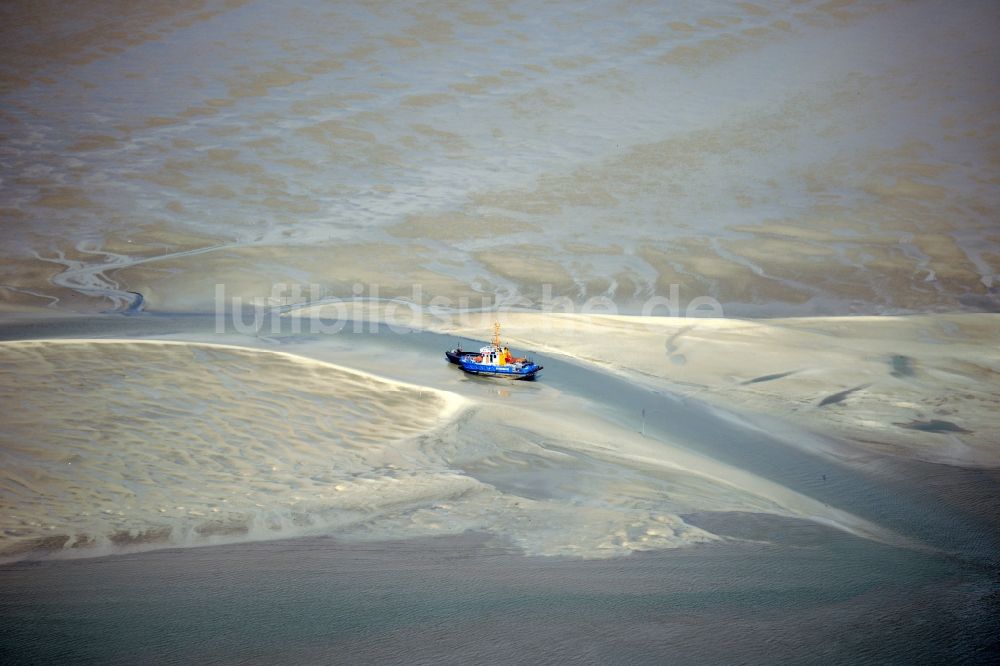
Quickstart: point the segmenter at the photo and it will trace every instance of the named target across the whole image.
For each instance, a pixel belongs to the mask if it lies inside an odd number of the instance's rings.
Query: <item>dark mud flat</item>
[[[567,663],[985,663],[997,654],[998,600],[995,572],[960,563],[955,558],[880,545],[811,523],[751,514],[701,514],[687,517],[694,523],[741,540],[608,560],[577,560],[525,557],[480,535],[373,543],[341,543],[331,539],[307,539],[152,552],[73,561],[24,562],[0,568],[0,661],[7,663]]]

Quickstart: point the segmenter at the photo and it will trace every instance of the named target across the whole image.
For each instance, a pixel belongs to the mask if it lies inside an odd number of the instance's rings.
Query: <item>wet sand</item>
[[[13,490],[4,527],[6,556],[91,555],[111,549],[273,538],[298,533],[355,533],[362,538],[485,530],[510,540],[532,554],[604,557],[710,541],[713,536],[685,523],[678,514],[695,510],[742,510],[811,517],[878,539],[902,542],[902,537],[760,476],[690,450],[669,434],[655,438],[622,426],[635,412],[608,398],[599,374],[582,375],[588,394],[535,384],[514,402],[483,392],[478,384],[450,386],[455,392],[411,384],[393,385],[301,356],[196,341],[63,340],[2,343],[0,349],[5,365],[20,381],[3,395],[4,404],[17,412],[5,437],[5,484]],[[391,364],[418,369],[423,352],[417,335],[390,335]],[[681,410],[692,422],[691,433],[715,427],[720,418],[706,410]],[[306,337],[293,348],[301,355],[328,347]],[[455,381],[453,368],[435,368],[443,387]],[[381,357],[369,344],[351,345],[374,355]]]
[[[442,501],[470,488],[444,471],[407,464],[408,454],[401,442],[433,430],[463,408],[463,400],[455,395],[379,379],[374,376],[284,353],[218,345],[145,340],[122,341],[60,340],[0,343],[0,363],[15,382],[3,382],[0,399],[7,415],[0,442],[4,463],[0,483],[4,488],[1,557],[30,556],[33,550],[79,556],[123,548],[270,538],[283,531],[327,530],[362,519],[373,504],[408,505],[429,497]]]
[[[989,3],[797,1],[616,4],[300,2],[294,9],[250,0],[199,0],[165,8],[141,2],[105,7],[10,4],[0,25],[8,56],[0,66],[0,331],[0,585],[0,661],[340,661],[363,662],[579,661],[584,663],[985,662],[997,651],[998,381],[997,83],[999,11]],[[541,382],[512,386],[467,378],[440,357],[459,338],[482,341],[498,311],[508,340],[545,364]],[[698,301],[718,304],[726,319],[683,318]],[[268,315],[253,323],[253,302]]]
[[[541,355],[546,381],[510,387],[468,379],[448,365],[425,368],[455,338],[416,332],[397,334],[369,324],[324,337],[296,331],[294,320],[280,319],[284,328],[266,339],[215,331],[211,317],[153,321],[145,318],[104,321],[104,341],[3,342],[5,353],[31,351],[50,388],[31,393],[29,383],[20,387],[23,418],[64,438],[45,446],[20,448],[27,466],[80,456],[79,462],[103,448],[142,451],[103,426],[104,439],[92,445],[55,421],[66,409],[33,418],[28,408],[95,390],[110,391],[123,407],[119,416],[103,411],[112,422],[127,414],[159,413],[162,406],[193,399],[188,390],[176,394],[157,356],[169,352],[171,372],[206,374],[200,412],[209,422],[175,422],[186,456],[243,461],[254,480],[267,468],[268,494],[244,498],[241,505],[272,531],[243,530],[237,538],[247,540],[321,531],[368,538],[483,529],[518,544],[529,553],[597,557],[678,546],[714,538],[679,519],[682,514],[701,511],[747,511],[808,518],[891,544],[949,549],[948,538],[906,525],[908,512],[921,512],[937,491],[903,491],[921,449],[882,451],[867,440],[836,436],[824,421],[781,417],[766,406],[782,402],[768,393],[751,410],[745,401],[724,406],[723,395],[675,391],[676,379],[668,374],[631,378],[627,362],[611,374],[584,361]],[[400,440],[372,447],[372,424],[355,422],[352,414],[371,399],[343,395],[344,403],[311,400],[297,366],[308,367],[314,357],[318,369],[347,365],[416,387],[409,408],[422,415],[416,420],[391,407]],[[218,499],[247,484],[233,468],[230,483],[220,467],[201,485],[207,502],[175,512],[169,483],[163,499],[126,489],[127,509],[110,512],[136,533],[163,528],[165,518],[186,520],[164,544],[195,543],[206,511],[229,508]],[[253,422],[278,410],[293,427],[276,439],[280,446],[255,453],[238,442],[263,441]],[[60,321],[30,328],[33,335],[76,336],[86,324]],[[434,426],[427,408],[437,394],[462,407]],[[887,484],[896,484],[912,505],[900,511],[895,503],[872,502]],[[49,510],[40,505],[37,516],[17,502],[35,529],[58,533]],[[94,492],[116,503],[101,475],[89,487],[75,474],[78,492]],[[351,515],[346,491],[354,487],[366,497],[363,515]],[[922,442],[969,435],[904,429]],[[422,490],[401,505],[381,486]],[[316,375],[318,393],[347,390],[346,380],[327,381]],[[954,458],[941,467],[955,477],[977,460]],[[931,523],[961,528],[964,518],[938,511]],[[168,341],[119,339],[144,330]],[[244,382],[252,383],[231,406],[225,396]],[[290,366],[268,360],[283,358],[265,349],[291,350]],[[88,380],[87,363],[101,365],[105,378]],[[176,463],[159,470],[154,457],[148,474],[170,474]],[[236,384],[220,393],[214,374]],[[284,382],[296,389],[262,390],[267,384]],[[589,324],[596,339],[606,337],[599,322]],[[9,336],[23,335],[25,325],[5,327]],[[60,375],[45,374],[44,365],[58,362]],[[959,484],[941,484],[945,501]],[[67,516],[60,530],[81,529]],[[241,363],[214,364],[234,353]],[[992,485],[988,464],[979,482]],[[894,407],[886,404],[883,420],[893,419]],[[141,488],[145,482],[133,472],[126,475]],[[163,327],[180,327],[175,334],[163,336]],[[182,472],[176,489],[188,488]],[[965,409],[971,418],[977,414],[974,403]],[[171,451],[177,436],[162,441]],[[576,341],[586,339],[577,327]]]
[[[900,317],[820,317],[758,320],[523,313],[504,313],[507,335],[517,344],[597,365],[607,371],[654,388],[663,388],[755,416],[767,416],[854,442],[859,450],[952,465],[991,468],[1000,467],[1000,451],[995,442],[1000,402],[1000,318],[993,314],[920,315]],[[495,316],[484,312],[422,318],[423,324],[443,333],[471,336],[488,327]],[[763,420],[764,427],[780,429],[780,424]],[[836,450],[836,458],[851,454]]]
[[[734,659],[763,664],[779,653],[790,659],[866,662],[923,657],[978,659],[993,641],[997,557],[995,472],[911,461],[870,451],[861,459],[850,443],[787,426],[779,433],[765,431],[741,414],[643,382],[578,360],[542,353],[544,380],[513,386],[466,378],[439,355],[455,337],[423,332],[394,334],[384,327],[350,326],[335,336],[296,332],[287,316],[268,338],[216,331],[213,317],[145,317],[6,321],[3,337],[54,338],[51,342],[3,342],[2,347],[32,352],[40,377],[55,378],[42,367],[63,352],[89,350],[59,362],[61,381],[74,378],[126,395],[128,380],[158,391],[158,403],[170,405],[169,373],[158,384],[115,369],[165,373],[143,354],[168,354],[161,365],[173,373],[214,372],[213,353],[238,357],[216,369],[230,375],[243,363],[238,385],[293,381],[297,388],[265,392],[296,425],[260,458],[282,474],[255,468],[251,449],[219,459],[253,466],[246,480],[221,485],[215,463],[183,469],[205,476],[202,483],[159,481],[155,493],[196,492],[206,496],[250,483],[266,484],[248,513],[272,521],[269,532],[199,533],[206,516],[149,512],[152,488],[127,473],[132,493],[108,539],[77,549],[39,541],[3,567],[5,632],[16,659],[73,658],[106,662],[157,659],[321,660],[347,654],[359,661],[428,662],[536,658],[656,662],[668,656],[690,663]],[[289,391],[308,391],[312,375],[332,393],[321,401],[326,416],[345,419],[349,398],[332,399],[344,377],[330,363],[365,369],[411,387],[417,374],[427,392],[454,394],[470,405],[448,423],[383,448],[393,464],[383,465],[342,428],[310,435],[300,429],[309,401],[289,399]],[[242,433],[262,442],[249,421],[255,403],[243,400],[223,439],[176,451],[194,462],[222,454]],[[320,501],[333,482],[315,478],[321,468],[337,474],[351,458],[360,473],[344,481],[365,491],[358,516],[343,502]],[[422,485],[431,492],[399,504],[382,487],[413,488],[414,471],[448,476],[466,485],[451,497],[441,497],[446,484]],[[161,440],[146,439],[137,447],[103,440],[121,464]],[[202,403],[219,419],[232,411],[204,378]],[[24,383],[19,400],[52,402],[60,388],[32,393]],[[138,470],[155,476],[164,463],[146,454]],[[102,481],[86,489],[108,499],[115,486]],[[189,354],[209,354],[191,367],[179,362]],[[730,627],[731,639],[717,641],[718,626]],[[70,442],[37,450],[51,457]],[[415,373],[422,360],[437,359],[432,369]],[[212,432],[188,422],[191,436]],[[145,410],[131,393],[128,410]],[[104,358],[100,374],[85,368]],[[311,533],[332,537],[286,540]],[[109,638],[91,641],[96,627]],[[55,620],[66,627],[52,639]],[[412,405],[423,412],[426,396]]]
[[[4,244],[0,249],[0,299],[12,304],[93,312],[123,305],[116,292],[141,291],[152,310],[180,312],[211,309],[215,283],[225,282],[232,296],[267,298],[275,282],[318,283],[342,297],[358,282],[401,295],[421,283],[424,298],[539,304],[546,283],[555,298],[611,298],[623,312],[640,313],[650,297],[667,297],[675,284],[685,304],[700,295],[716,298],[731,316],[870,314],[963,310],[996,312],[1000,243],[992,213],[999,206],[995,176],[997,13],[987,2],[944,8],[934,2],[816,2],[622,7],[600,1],[577,7],[440,6],[431,14],[407,5],[388,12],[364,2],[333,8],[309,1],[290,14],[249,2],[206,2],[174,8],[141,7],[108,21],[16,6],[4,27],[11,57],[1,73]],[[58,48],[39,48],[48,34],[65,34]],[[273,36],[275,24],[296,38],[301,48]]]

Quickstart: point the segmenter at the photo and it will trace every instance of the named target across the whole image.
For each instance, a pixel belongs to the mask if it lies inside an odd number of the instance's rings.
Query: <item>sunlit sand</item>
[[[222,345],[143,340],[58,340],[0,343],[5,369],[19,380],[5,384],[2,402],[11,409],[3,439],[4,485],[12,490],[3,509],[6,556],[33,551],[88,556],[112,549],[162,547],[329,532],[362,538],[413,536],[483,530],[511,540],[530,554],[602,557],[714,540],[712,535],[685,523],[678,514],[706,510],[752,511],[813,518],[871,538],[897,540],[890,532],[771,482],[678,447],[655,442],[590,415],[584,402],[548,396],[532,410],[476,403],[438,390],[397,382],[289,354]],[[551,495],[522,494],[504,486],[519,476],[564,489]]]
[[[262,537],[319,523],[358,521],[369,509],[365,496],[401,504],[455,492],[446,474],[427,474],[407,463],[407,452],[397,444],[434,429],[461,409],[463,399],[424,387],[409,386],[292,355],[216,345],[152,341],[83,341],[5,342],[0,347],[5,373],[0,400],[5,408],[3,486],[8,490],[2,510],[5,554],[36,546],[72,549],[129,545],[201,543],[250,534]]]
[[[859,449],[955,465],[991,468],[1000,466],[1000,452],[994,437],[1000,429],[1000,315],[982,314],[893,317],[851,317],[754,320],[519,313],[504,314],[508,335],[518,346],[563,354],[637,381],[752,413],[768,415],[852,442]],[[464,314],[453,322],[426,314],[421,320],[436,330],[475,338],[494,314]],[[842,448],[836,455],[850,455],[850,448]]]

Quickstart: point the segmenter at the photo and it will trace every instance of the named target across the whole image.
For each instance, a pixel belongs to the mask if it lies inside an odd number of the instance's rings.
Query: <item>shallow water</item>
[[[808,523],[718,514],[694,518],[759,542],[720,544],[602,561],[527,558],[479,536],[350,545],[322,538],[181,550],[67,562],[24,563],[0,568],[1,654],[16,662],[60,661],[118,663],[152,660],[162,663],[248,663],[301,662],[366,663],[669,663],[983,663],[996,651],[997,600],[992,576],[947,558],[884,546]]]

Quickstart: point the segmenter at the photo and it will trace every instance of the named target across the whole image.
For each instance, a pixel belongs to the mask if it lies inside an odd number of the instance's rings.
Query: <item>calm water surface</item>
[[[166,551],[75,561],[23,563],[0,569],[3,662],[137,663],[271,663],[290,661],[321,663],[734,663],[984,663],[996,655],[996,573],[949,558],[888,547],[801,521],[717,514],[690,518],[714,529],[769,539],[770,543],[738,542],[599,561],[529,558],[479,536],[357,544],[314,539]]]

